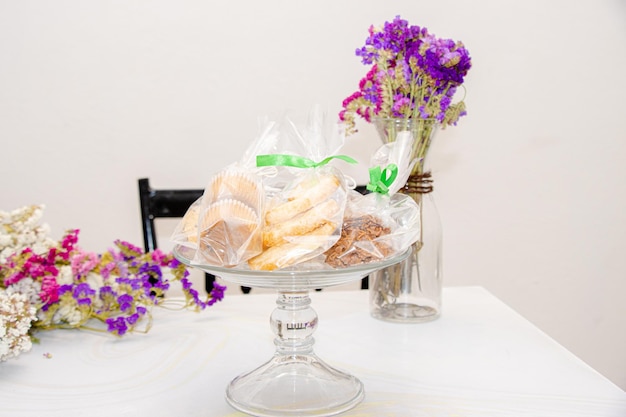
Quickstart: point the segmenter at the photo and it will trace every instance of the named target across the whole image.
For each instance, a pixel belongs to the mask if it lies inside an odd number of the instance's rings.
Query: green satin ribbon
[[[266,155],[257,155],[256,160],[256,167],[273,166],[287,166],[299,168],[316,168],[325,165],[334,159],[339,159],[352,164],[359,163],[354,159],[345,155],[340,155],[330,156],[319,162],[316,162],[310,159],[301,156],[284,154],[270,154]]]
[[[369,169],[370,181],[366,187],[367,190],[385,195],[389,193],[389,186],[393,183],[397,176],[398,172],[398,167],[394,164],[389,164],[384,170],[379,166],[373,167]]]

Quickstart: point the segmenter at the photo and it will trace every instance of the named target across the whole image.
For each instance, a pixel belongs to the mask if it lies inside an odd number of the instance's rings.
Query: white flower
[[[12,242],[12,238],[7,234],[0,234],[0,247],[5,247],[11,244]]]
[[[55,313],[52,319],[52,323],[57,324],[66,323],[72,326],[77,326],[81,322],[83,318],[81,312],[77,309],[75,305],[63,304]]]
[[[32,321],[36,319],[36,311],[35,307],[31,305],[26,295],[17,293],[9,293],[0,289],[0,362],[16,357],[23,352],[30,350],[32,346],[32,342],[28,334]]]
[[[0,251],[0,264],[5,264],[9,256],[11,256],[14,252],[14,250],[12,248],[8,247]]]
[[[6,356],[7,360],[9,356],[10,347],[8,342],[3,339],[0,339],[0,361],[3,361]]]
[[[39,295],[41,288],[41,282],[36,281],[29,277],[26,277],[15,283],[6,288],[7,294],[23,294],[28,300],[32,305],[36,305],[41,302]]]
[[[23,247],[28,247],[36,241],[36,235],[31,231],[27,231],[27,232],[17,236],[17,244]]]
[[[44,205],[33,205],[14,210],[9,213],[0,210],[0,263],[4,263],[12,253],[20,252],[27,247],[31,247],[35,253],[42,254],[52,247],[56,243],[48,237],[50,230],[48,224],[38,225],[43,215]]]
[[[59,268],[59,274],[56,279],[58,284],[61,285],[71,285],[73,282],[74,276],[73,278],[72,270],[71,266],[67,265],[64,265]]]
[[[100,273],[90,272],[89,272],[86,278],[86,281],[92,289],[99,289],[104,286],[104,281],[102,275],[98,274]]]
[[[35,206],[33,211],[32,213],[24,222],[25,227],[32,228],[40,221],[43,215],[43,211],[41,206]]]

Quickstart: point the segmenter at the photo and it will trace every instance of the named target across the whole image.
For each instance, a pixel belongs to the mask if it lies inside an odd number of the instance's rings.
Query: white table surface
[[[314,351],[327,363],[356,376],[364,383],[366,393],[364,402],[342,415],[357,417],[406,417],[517,416],[532,417],[555,416],[626,417],[626,393],[550,338],[480,286],[444,288],[444,307],[441,319],[423,324],[393,324],[379,321],[369,317],[367,291],[325,291],[311,294],[313,307],[320,315]],[[233,417],[246,415],[232,409],[224,400],[226,385],[238,374],[252,370],[269,359],[274,352],[273,337],[269,325],[269,316],[275,305],[275,294],[231,295],[221,303],[201,313],[156,309],[153,328],[146,334],[132,334],[120,339],[106,334],[72,330],[58,330],[41,333],[41,343],[17,359],[0,364],[0,417],[100,416],[195,417]]]

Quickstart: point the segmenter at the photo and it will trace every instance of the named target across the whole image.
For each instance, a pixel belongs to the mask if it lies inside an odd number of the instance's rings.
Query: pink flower
[[[166,255],[158,248],[154,250],[151,255],[153,261],[158,264],[161,265],[163,265],[164,260],[166,257]]]
[[[78,253],[71,257],[71,262],[72,272],[74,276],[78,278],[85,276],[95,268],[98,264],[98,258],[96,254],[87,252],[79,251]]]
[[[74,247],[78,240],[79,229],[75,229],[73,230],[69,230],[65,235],[62,240],[61,245],[63,249],[59,255],[63,260],[69,260],[70,254],[74,249]]]
[[[59,285],[56,280],[56,277],[52,275],[46,275],[42,280],[41,286],[41,290],[39,294],[40,299],[46,304],[51,304],[58,301],[58,295]]]

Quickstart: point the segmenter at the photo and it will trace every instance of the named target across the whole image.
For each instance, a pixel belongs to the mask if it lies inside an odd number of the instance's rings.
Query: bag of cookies
[[[174,242],[196,249],[194,262],[220,266],[247,268],[259,270],[272,270],[290,267],[318,256],[332,246],[339,238],[347,194],[346,180],[339,169],[328,164],[336,159],[357,163],[351,158],[332,154],[343,146],[344,135],[340,124],[327,124],[324,115],[315,108],[306,126],[301,128],[287,118],[281,123],[268,121],[262,126],[261,133],[249,147],[241,159],[212,176],[201,199],[192,206],[179,224],[173,238]]]
[[[260,252],[262,248],[261,232],[262,218],[265,196],[261,179],[256,173],[236,165],[231,165],[212,177],[205,190],[199,210],[198,229],[198,245],[194,261],[219,266],[234,267]]]
[[[341,125],[326,122],[325,115],[315,108],[309,115],[308,124],[303,128],[299,128],[289,119],[282,125],[276,142],[275,153],[257,155],[257,167],[273,167],[276,175],[264,177],[266,193],[266,207],[263,217],[262,236],[263,252],[247,261],[249,268],[256,270],[270,270],[296,267],[303,262],[313,259],[324,252],[336,242],[340,235],[347,195],[346,179],[340,170],[328,163],[337,160],[352,163],[357,163],[351,157],[334,154],[342,147],[345,138]],[[311,263],[307,263],[307,268],[311,267]],[[318,263],[323,266],[323,260]]]
[[[249,268],[257,270],[271,270],[289,267],[313,258],[330,248],[339,238],[346,201],[346,190],[345,179],[339,170],[333,167],[326,166],[312,169],[306,169],[281,191],[268,200],[263,219],[262,236],[263,252],[248,260]]]
[[[240,160],[225,167],[210,178],[202,197],[192,204],[176,227],[171,239],[175,243],[195,250],[194,262],[220,266],[233,267],[262,252],[262,242],[261,229],[265,198],[262,177],[266,174],[256,167],[256,154],[274,149],[277,136],[276,124],[267,121],[262,124],[259,136],[249,147]]]
[[[370,171],[370,181],[367,188],[371,193],[363,195],[353,190],[349,192],[340,238],[329,250],[324,253],[326,262],[333,267],[338,268],[381,260],[402,252],[418,240],[421,226],[418,205],[410,196],[396,193],[406,181],[415,162],[405,155],[410,155],[411,137],[399,135],[396,141],[382,146],[373,156]]]

